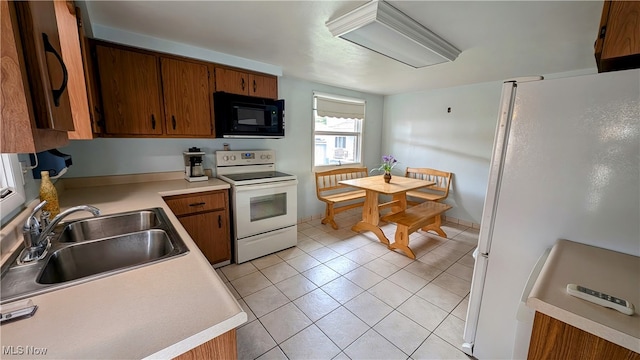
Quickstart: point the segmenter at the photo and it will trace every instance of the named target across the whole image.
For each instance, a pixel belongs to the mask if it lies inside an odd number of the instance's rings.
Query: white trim
[[[19,208],[23,207],[26,199],[24,187],[24,180],[22,175],[22,171],[20,163],[16,154],[1,154],[0,161],[1,162],[0,173],[2,188],[8,187],[13,192],[3,199],[0,199],[0,217],[4,217],[8,214],[12,213]]]

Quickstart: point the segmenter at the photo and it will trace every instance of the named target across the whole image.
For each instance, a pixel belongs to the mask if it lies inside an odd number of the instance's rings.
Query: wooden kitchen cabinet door
[[[264,98],[277,99],[277,79],[273,77],[258,75],[249,74],[249,94],[252,96],[260,97]]]
[[[242,95],[249,95],[249,81],[248,74],[246,73],[224,68],[217,67],[215,70],[215,75],[216,91],[220,91],[230,93]]]
[[[211,111],[212,96],[210,97],[208,65],[168,58],[161,58],[162,83],[164,98],[166,128],[169,135],[212,135],[213,131]]]
[[[216,91],[221,91],[229,93],[267,98],[273,99],[277,99],[277,78],[273,76],[262,75],[247,73],[220,67],[216,67],[215,72]]]
[[[595,44],[595,56],[599,72],[640,68],[640,1],[609,1],[604,2],[599,34]]]
[[[226,210],[217,210],[219,211],[208,212],[196,215],[192,215],[180,217],[179,220],[210,263],[214,264],[229,260],[231,259],[230,239],[228,227],[227,214]]]
[[[62,131],[74,131],[71,108],[67,86],[69,78],[69,73],[62,57],[60,38],[54,5],[54,1],[16,1],[15,5],[22,42],[27,73],[33,101],[34,116],[38,128]]]
[[[68,9],[69,2],[56,2],[57,18],[61,36],[61,43],[63,50],[63,59],[73,54],[74,58],[67,63],[73,64],[75,72],[70,75],[71,80],[75,74],[76,79],[73,85],[78,92],[83,92],[77,96],[70,83],[70,97],[75,131],[68,133],[69,139],[80,140],[94,139],[99,134],[103,132],[100,124],[102,111],[98,99],[97,82],[94,75],[94,64],[90,52],[90,40],[86,35],[81,10],[76,7],[73,13],[69,10],[63,12],[64,7]],[[68,33],[69,37],[63,36],[64,33]]]
[[[163,126],[164,120],[161,105],[160,81],[158,69],[158,58],[153,55],[121,49],[116,47],[97,45],[96,52],[103,106],[105,131],[107,134],[134,135],[163,135]]]

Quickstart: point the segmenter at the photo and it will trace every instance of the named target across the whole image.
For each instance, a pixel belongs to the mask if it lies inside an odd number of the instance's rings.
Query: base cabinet
[[[213,359],[218,359],[233,360],[237,359],[237,349],[236,330],[233,329],[225,333],[173,359],[182,360]]]
[[[615,359],[640,360],[640,354],[637,353],[570,325],[542,313],[536,312],[530,344],[528,356],[528,360],[541,359],[579,359],[584,360]]]
[[[229,222],[228,191],[224,190],[214,191],[165,197],[165,201],[211,264],[225,265],[231,258],[231,243]]]

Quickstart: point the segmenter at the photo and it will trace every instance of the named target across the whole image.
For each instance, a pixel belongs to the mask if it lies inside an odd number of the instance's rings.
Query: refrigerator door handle
[[[472,254],[472,258],[473,256],[474,260],[477,260],[478,255],[482,256],[483,257],[488,259],[489,255],[489,253],[480,253],[479,251],[479,247],[476,247],[473,253]]]

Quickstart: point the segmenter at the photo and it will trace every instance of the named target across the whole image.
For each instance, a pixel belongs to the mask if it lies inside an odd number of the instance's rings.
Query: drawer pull
[[[222,228],[222,220],[221,215],[218,215],[218,227],[221,228]]]
[[[197,202],[199,203],[194,203],[188,205],[192,207],[202,206],[206,204],[205,202]]]

